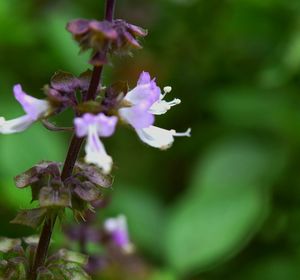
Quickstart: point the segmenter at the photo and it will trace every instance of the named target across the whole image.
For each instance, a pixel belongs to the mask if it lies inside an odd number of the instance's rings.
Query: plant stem
[[[117,1],[113,0],[107,0],[106,4],[106,8],[105,17],[106,20],[111,22],[113,19],[114,15],[115,3]]]
[[[43,266],[46,260],[49,246],[54,227],[58,215],[54,215],[54,216],[46,218],[42,229],[36,253],[34,263],[29,273],[29,280],[37,280],[37,269],[42,266]],[[84,138],[79,138],[74,134],[72,138],[66,158],[63,168],[61,176],[62,181],[64,181],[71,176],[79,153],[81,148],[82,143],[84,142]],[[85,98],[86,101],[95,99],[97,94],[98,87],[100,83],[103,69],[103,66],[95,66],[93,70],[92,76],[89,87],[88,91]],[[105,20],[112,21],[113,19],[115,4],[115,0],[106,0]],[[107,56],[107,48],[103,51],[103,55]]]

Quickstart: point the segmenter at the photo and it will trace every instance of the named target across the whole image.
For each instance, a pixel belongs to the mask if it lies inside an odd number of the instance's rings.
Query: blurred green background
[[[300,2],[296,0],[123,0],[117,2],[117,16],[148,29],[150,34],[142,42],[144,49],[130,57],[116,57],[104,72],[104,83],[108,84],[118,80],[127,80],[133,88],[141,70],[145,70],[156,76],[159,86],[172,85],[173,91],[168,98],[179,97],[183,104],[174,108],[166,115],[157,118],[157,125],[182,131],[192,126],[192,138],[177,139],[170,150],[163,152],[148,147],[140,142],[132,130],[120,127],[113,138],[104,141],[115,162],[115,183],[112,193],[112,202],[107,211],[99,214],[99,225],[104,216],[125,213],[128,217],[130,232],[140,255],[150,269],[144,279],[158,280],[197,279],[205,280],[224,279],[267,280],[300,279],[300,36]],[[66,22],[74,18],[101,18],[103,13],[104,0],[26,0],[0,0],[0,114],[10,119],[22,114],[21,107],[13,100],[12,86],[21,82],[25,91],[36,96],[42,96],[41,86],[48,83],[52,74],[59,69],[78,74],[88,68],[86,55],[79,56],[77,46],[65,29]],[[70,135],[66,133],[50,133],[39,124],[20,134],[0,137],[0,236],[14,237],[32,234],[32,230],[8,223],[19,209],[29,207],[30,192],[14,188],[12,177],[43,159],[64,161]],[[56,246],[60,246],[63,241],[59,228],[54,238]],[[61,122],[67,124],[71,121],[70,114],[65,114]],[[134,273],[127,279],[139,279]]]

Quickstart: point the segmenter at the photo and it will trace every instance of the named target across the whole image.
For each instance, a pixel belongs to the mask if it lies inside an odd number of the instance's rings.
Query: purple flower
[[[50,110],[50,105],[48,101],[44,100],[37,99],[25,93],[22,89],[21,85],[16,84],[13,89],[16,100],[20,103],[24,110],[26,114],[18,118],[6,121],[3,117],[0,117],[0,133],[5,134],[10,134],[19,132],[23,131],[29,127],[33,123],[39,119],[45,116]]]
[[[165,101],[164,99],[167,93],[171,92],[172,87],[164,87],[164,94],[161,93],[161,89],[156,84],[155,79],[151,80],[150,74],[146,72],[142,72],[135,88],[128,92],[124,99],[124,107],[119,109],[119,114],[122,119],[133,127],[142,141],[155,148],[165,149],[171,146],[174,141],[174,136],[190,136],[190,129],[183,133],[178,133],[174,130],[167,130],[153,126],[155,119],[154,115],[160,115],[164,114],[174,106],[181,103],[180,99],[175,99],[169,102]]]
[[[87,136],[87,142],[85,148],[86,155],[84,160],[88,163],[91,163],[97,165],[106,174],[110,173],[113,161],[111,157],[107,154],[104,146],[98,137],[110,137],[114,133],[118,118],[114,116],[110,117],[106,116],[102,113],[94,115],[87,113],[81,117],[75,118],[74,122],[75,124],[75,129],[77,137],[82,137]]]
[[[104,228],[106,232],[110,235],[112,240],[116,246],[120,247],[124,252],[129,253],[133,251],[133,246],[131,242],[130,241],[128,231],[127,220],[125,216],[123,215],[119,215],[118,217],[114,218],[107,219],[104,224]]]

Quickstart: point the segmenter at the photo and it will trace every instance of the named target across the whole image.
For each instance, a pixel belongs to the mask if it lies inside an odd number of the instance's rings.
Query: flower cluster
[[[147,32],[143,29],[137,26],[128,23],[123,20],[103,21],[79,19],[68,22],[67,29],[72,35],[74,39],[79,43],[82,51],[93,49],[93,56],[90,63],[96,66],[99,66],[107,63],[106,58],[104,54],[107,50],[111,52],[122,53],[128,52],[132,48],[141,48],[137,38],[146,36]]]
[[[112,166],[112,159],[107,153],[99,137],[110,137],[114,132],[118,119],[132,126],[141,140],[145,143],[153,147],[161,149],[166,149],[170,147],[174,141],[174,137],[179,136],[190,136],[190,129],[183,133],[179,133],[174,130],[168,130],[153,126],[155,119],[154,115],[161,115],[165,113],[172,107],[180,103],[180,99],[175,99],[169,102],[165,101],[164,98],[171,90],[170,86],[164,88],[164,94],[161,93],[161,89],[157,85],[155,80],[151,80],[150,74],[146,72],[142,72],[135,88],[128,92],[121,102],[117,111],[117,116],[106,116],[102,113],[95,115],[87,113],[82,116],[75,119],[75,130],[78,137],[87,136],[87,143],[85,149],[86,152],[85,161],[89,163],[95,164],[102,169],[104,173],[110,173]]]
[[[113,113],[108,114],[104,110],[95,114],[87,112],[75,118],[74,123],[76,135],[80,138],[87,137],[85,148],[85,161],[90,164],[93,164],[101,168],[104,174],[109,174],[112,168],[113,162],[112,158],[108,155],[104,146],[100,139],[110,137],[114,134],[118,121],[128,124],[135,130],[139,138],[145,143],[155,148],[166,149],[170,147],[174,141],[174,137],[186,136],[190,136],[190,129],[183,133],[179,133],[172,129],[168,130],[153,125],[155,120],[155,115],[160,115],[164,114],[174,106],[181,102],[178,98],[168,102],[163,98],[171,91],[171,87],[165,87],[162,92],[160,88],[156,85],[155,79],[151,79],[150,74],[146,72],[142,72],[137,83],[136,87],[131,90],[116,103],[115,101]],[[53,96],[57,96],[57,101],[64,102],[65,99],[70,100],[70,93],[79,88],[83,90],[85,86],[80,86],[80,79],[60,74],[60,78],[56,77],[52,82],[48,90],[48,96],[51,101],[37,99],[26,94],[18,84],[14,88],[14,93],[16,98],[23,108],[26,113],[26,115],[16,119],[7,121],[3,118],[0,118],[0,133],[7,134],[23,131],[36,121],[43,118],[47,118],[51,112],[57,111],[56,107],[59,102],[53,102]],[[63,87],[61,84],[62,75],[64,79]],[[105,99],[101,102],[105,103]],[[102,104],[99,104],[100,109]],[[56,83],[54,81],[61,81]]]

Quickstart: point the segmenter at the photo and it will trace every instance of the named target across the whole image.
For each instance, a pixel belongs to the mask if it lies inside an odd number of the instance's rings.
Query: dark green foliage
[[[153,280],[179,280],[177,269],[186,274],[183,279],[217,280],[221,279],[250,280],[299,279],[300,207],[300,110],[299,85],[300,45],[299,23],[300,5],[298,0],[193,1],[189,0],[123,0],[118,3],[117,16],[149,29],[149,36],[142,40],[144,52],[136,53],[133,58],[114,59],[113,67],[107,67],[102,84],[107,87],[113,78],[128,80],[131,88],[141,70],[149,70],[160,86],[172,85],[173,91],[168,98],[179,97],[183,103],[172,110],[167,118],[160,118],[157,124],[167,128],[181,128],[192,127],[192,137],[176,142],[172,149],[162,154],[141,144],[133,133],[119,130],[117,136],[104,142],[115,160],[117,179],[115,183],[112,204],[108,211],[116,215],[121,211],[128,215],[129,228],[140,252],[147,262],[155,266]],[[63,28],[66,22],[79,16],[99,18],[103,15],[100,0],[83,1],[23,1],[0,1],[0,32],[1,38],[0,55],[1,116],[13,116],[19,106],[12,102],[11,86],[17,82],[25,83],[30,93],[44,84],[49,83],[48,74],[60,69],[77,74],[88,68],[88,56],[76,56],[78,49],[71,37]],[[16,191],[10,178],[44,158],[60,162],[64,159],[68,138],[48,132],[37,126],[22,135],[0,138],[1,218],[3,222],[0,231],[3,236],[24,236],[23,232],[4,222],[12,218],[16,208],[29,208],[30,194],[26,190]],[[88,206],[76,195],[71,203],[81,210]],[[66,112],[65,119],[56,121],[58,125],[68,126],[72,117]],[[191,238],[187,245],[193,248],[183,255],[188,250],[180,240]],[[136,274],[131,272],[129,279],[134,280]]]

